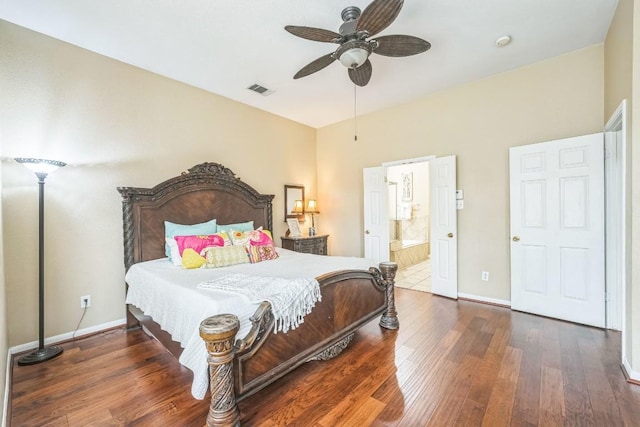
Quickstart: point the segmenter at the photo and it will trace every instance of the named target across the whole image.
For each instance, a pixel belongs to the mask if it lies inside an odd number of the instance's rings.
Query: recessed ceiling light
[[[495,42],[496,46],[499,47],[504,47],[510,44],[512,40],[512,37],[509,35],[505,35],[498,37]]]

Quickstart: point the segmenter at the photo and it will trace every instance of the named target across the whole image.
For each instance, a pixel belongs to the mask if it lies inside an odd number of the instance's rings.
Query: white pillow
[[[178,245],[176,241],[173,237],[165,237],[166,244],[169,249],[169,259],[173,264],[177,266],[182,267],[182,260],[179,251]]]

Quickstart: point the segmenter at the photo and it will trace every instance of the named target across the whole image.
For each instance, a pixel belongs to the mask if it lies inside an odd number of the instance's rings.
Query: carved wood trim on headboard
[[[261,226],[272,231],[273,220],[272,213],[272,201],[274,195],[261,194],[240,179],[229,169],[218,163],[206,162],[195,166],[178,176],[167,180],[151,188],[121,187],[117,188],[122,197],[123,215],[124,264],[127,270],[133,263],[164,257],[164,220],[182,224],[194,224],[216,219],[219,224],[226,224],[249,221],[254,221],[255,228]]]

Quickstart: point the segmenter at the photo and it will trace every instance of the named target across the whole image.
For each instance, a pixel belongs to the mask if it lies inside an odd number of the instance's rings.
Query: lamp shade
[[[319,213],[317,201],[314,199],[309,199],[308,201],[307,208],[305,212],[314,214]]]
[[[15,161],[22,164],[37,174],[41,174],[46,175],[54,171],[60,167],[66,166],[66,163],[64,162],[54,160],[31,158],[15,158]]]
[[[304,208],[303,201],[301,200],[296,200],[295,199],[294,204],[292,211],[293,214],[303,214],[304,212]]]

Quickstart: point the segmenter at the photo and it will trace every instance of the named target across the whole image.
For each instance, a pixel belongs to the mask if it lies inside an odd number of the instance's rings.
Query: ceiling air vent
[[[256,83],[256,84],[251,85],[248,89],[264,96],[267,96],[273,93],[273,91],[267,88]]]

